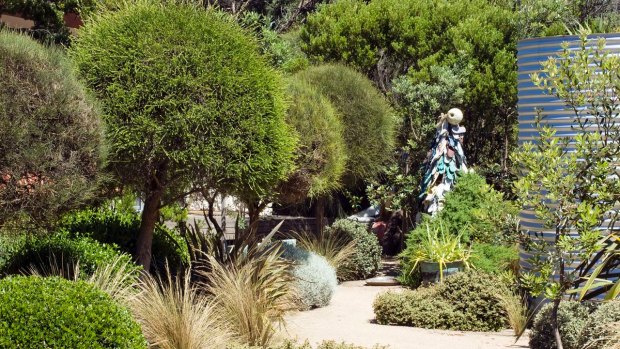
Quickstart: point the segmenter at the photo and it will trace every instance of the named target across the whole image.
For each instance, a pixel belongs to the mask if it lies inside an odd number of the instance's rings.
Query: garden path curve
[[[364,286],[364,281],[343,282],[339,285],[329,306],[309,311],[293,313],[286,317],[286,333],[288,337],[302,341],[307,340],[314,345],[324,340],[332,340],[370,347],[376,344],[387,345],[391,349],[501,349],[505,348],[518,349],[529,348],[525,335],[516,344],[511,329],[496,333],[482,333],[423,329],[401,326],[387,326],[373,323],[374,316],[372,305],[376,295],[389,289],[399,289],[399,287]]]

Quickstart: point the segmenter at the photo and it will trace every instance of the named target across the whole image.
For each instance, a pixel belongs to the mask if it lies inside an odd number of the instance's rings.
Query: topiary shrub
[[[619,345],[620,342],[616,343],[614,340],[613,336],[619,332],[619,328],[613,326],[613,323],[620,323],[620,300],[615,300],[606,302],[598,306],[596,310],[590,315],[583,328],[579,342],[580,344],[580,348],[590,349],[599,348],[607,348],[614,344]]]
[[[313,198],[327,194],[339,188],[341,179],[346,167],[346,147],[343,136],[343,126],[340,116],[327,98],[320,93],[317,88],[304,81],[289,78],[287,85],[288,94],[292,101],[287,114],[287,123],[295,128],[300,137],[296,159],[297,169],[277,190],[280,194],[278,201],[282,203],[293,203],[300,202],[308,197]]]
[[[293,276],[295,279],[295,288],[300,309],[307,310],[328,305],[335,291],[337,284],[336,270],[331,266],[325,258],[315,253],[306,251],[289,244],[284,244],[282,257],[295,262],[293,269]]]
[[[399,293],[386,293],[378,296],[373,305],[377,322],[381,324],[402,325],[426,328],[472,331],[497,331],[505,328],[505,312],[499,302],[499,294],[506,291],[499,280],[490,275],[476,272],[463,272],[447,277],[443,283],[413,291],[409,289]]]
[[[58,277],[44,278],[33,276],[16,276],[6,278],[0,281],[0,348],[26,348],[109,349],[119,348],[128,349],[146,349],[147,345],[139,325],[132,317],[128,310],[114,302],[108,294],[83,281],[69,281]]]
[[[376,236],[367,229],[366,225],[346,219],[341,219],[335,221],[329,228],[328,233],[344,236],[350,240],[355,242],[355,252],[349,260],[344,263],[343,269],[350,271],[345,274],[351,279],[365,279],[374,276],[381,267],[381,260],[382,248]]]
[[[77,81],[70,63],[62,51],[38,44],[28,37],[0,30],[0,228],[9,221],[26,219],[33,224],[49,226],[63,213],[81,206],[92,197],[97,187],[97,175],[102,159],[103,130],[97,109],[83,86]]]
[[[580,349],[579,343],[581,334],[588,320],[592,307],[575,301],[564,301],[560,303],[558,311],[558,323],[563,345],[565,349]],[[531,331],[529,344],[532,349],[557,349],[556,344],[551,323],[551,315],[553,304],[549,303],[541,308],[535,317]]]
[[[292,79],[304,81],[312,85],[321,93],[328,98],[341,116],[344,127],[344,137],[348,156],[346,181],[350,184],[374,176],[381,170],[385,154],[389,154],[394,145],[396,120],[393,111],[385,98],[376,88],[369,79],[362,74],[351,68],[336,64],[327,64],[309,68],[294,75]]]
[[[116,211],[105,207],[96,209],[90,209],[74,212],[63,217],[60,224],[63,230],[67,232],[72,238],[88,237],[103,243],[117,245],[121,251],[135,256],[136,250],[136,241],[140,225],[140,216],[136,213]],[[161,224],[157,224],[154,231],[152,247],[153,264],[158,270],[162,270],[167,262],[171,269],[176,269],[189,262],[189,256],[187,245],[181,236],[175,231]]]
[[[114,246],[100,243],[88,237],[76,238],[71,238],[65,233],[58,233],[51,236],[37,237],[29,237],[12,252],[0,268],[0,274],[9,275],[13,274],[28,273],[31,269],[45,273],[61,272],[63,276],[72,279],[76,277],[82,278],[93,274],[96,269],[120,258],[118,265],[128,263],[135,267],[128,271],[137,278],[141,268],[133,264],[129,255],[120,253]],[[74,275],[75,270],[79,271],[79,275]]]

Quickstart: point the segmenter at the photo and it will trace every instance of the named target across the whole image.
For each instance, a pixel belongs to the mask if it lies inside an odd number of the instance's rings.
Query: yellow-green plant
[[[241,255],[236,259],[226,263],[221,262],[210,256],[208,258],[208,268],[199,272],[207,280],[204,285],[206,290],[212,297],[215,307],[215,312],[230,331],[235,339],[242,343],[254,346],[265,346],[270,343],[276,331],[275,323],[283,323],[283,318],[285,311],[294,308],[292,296],[292,278],[290,272],[291,263],[281,258],[281,253],[279,245],[274,244],[267,247],[249,247],[247,253]]]
[[[506,313],[507,322],[514,331],[515,336],[521,336],[525,331],[531,314],[528,310],[526,299],[518,292],[506,290],[504,292],[500,292],[497,296],[500,302]]]
[[[196,349],[209,348],[218,349],[225,348],[229,337],[227,329],[219,319],[210,298],[200,293],[198,289],[191,285],[189,273],[174,278],[167,270],[161,278],[145,274],[139,286],[140,292],[135,296],[131,298],[129,303],[135,318],[140,322],[144,335],[151,346],[160,349]]]
[[[462,262],[466,268],[469,268],[469,260],[471,253],[468,247],[461,243],[461,234],[455,235],[445,232],[442,224],[433,225],[431,220],[424,223],[425,227],[425,234],[422,234],[419,241],[416,246],[412,246],[405,257],[408,258],[413,265],[412,271],[416,269],[421,262],[433,262],[439,264],[440,281],[443,281],[443,271],[450,262]]]

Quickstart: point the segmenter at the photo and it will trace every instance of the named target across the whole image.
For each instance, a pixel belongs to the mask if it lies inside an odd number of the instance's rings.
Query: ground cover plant
[[[109,349],[115,348],[146,349],[147,345],[140,329],[140,325],[133,319],[129,310],[118,304],[107,294],[84,281],[71,281],[57,277],[45,278],[34,276],[14,276],[0,280],[0,346],[5,347],[36,348],[51,347]]]
[[[428,328],[470,331],[498,331],[506,327],[506,311],[501,303],[500,296],[509,290],[498,278],[491,275],[478,272],[462,272],[446,277],[443,283],[433,285],[415,290],[406,290],[402,292],[387,292],[378,296],[373,305],[376,319],[379,324],[400,325]]]

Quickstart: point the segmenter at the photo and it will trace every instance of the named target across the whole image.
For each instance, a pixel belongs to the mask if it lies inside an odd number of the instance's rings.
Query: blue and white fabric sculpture
[[[451,190],[455,183],[459,174],[467,172],[466,159],[463,148],[464,135],[466,131],[464,127],[459,125],[463,118],[463,114],[460,109],[454,108],[439,117],[436,134],[427,157],[424,176],[423,176],[419,198],[422,202],[422,212],[434,215],[442,209],[444,196],[447,192]]]

